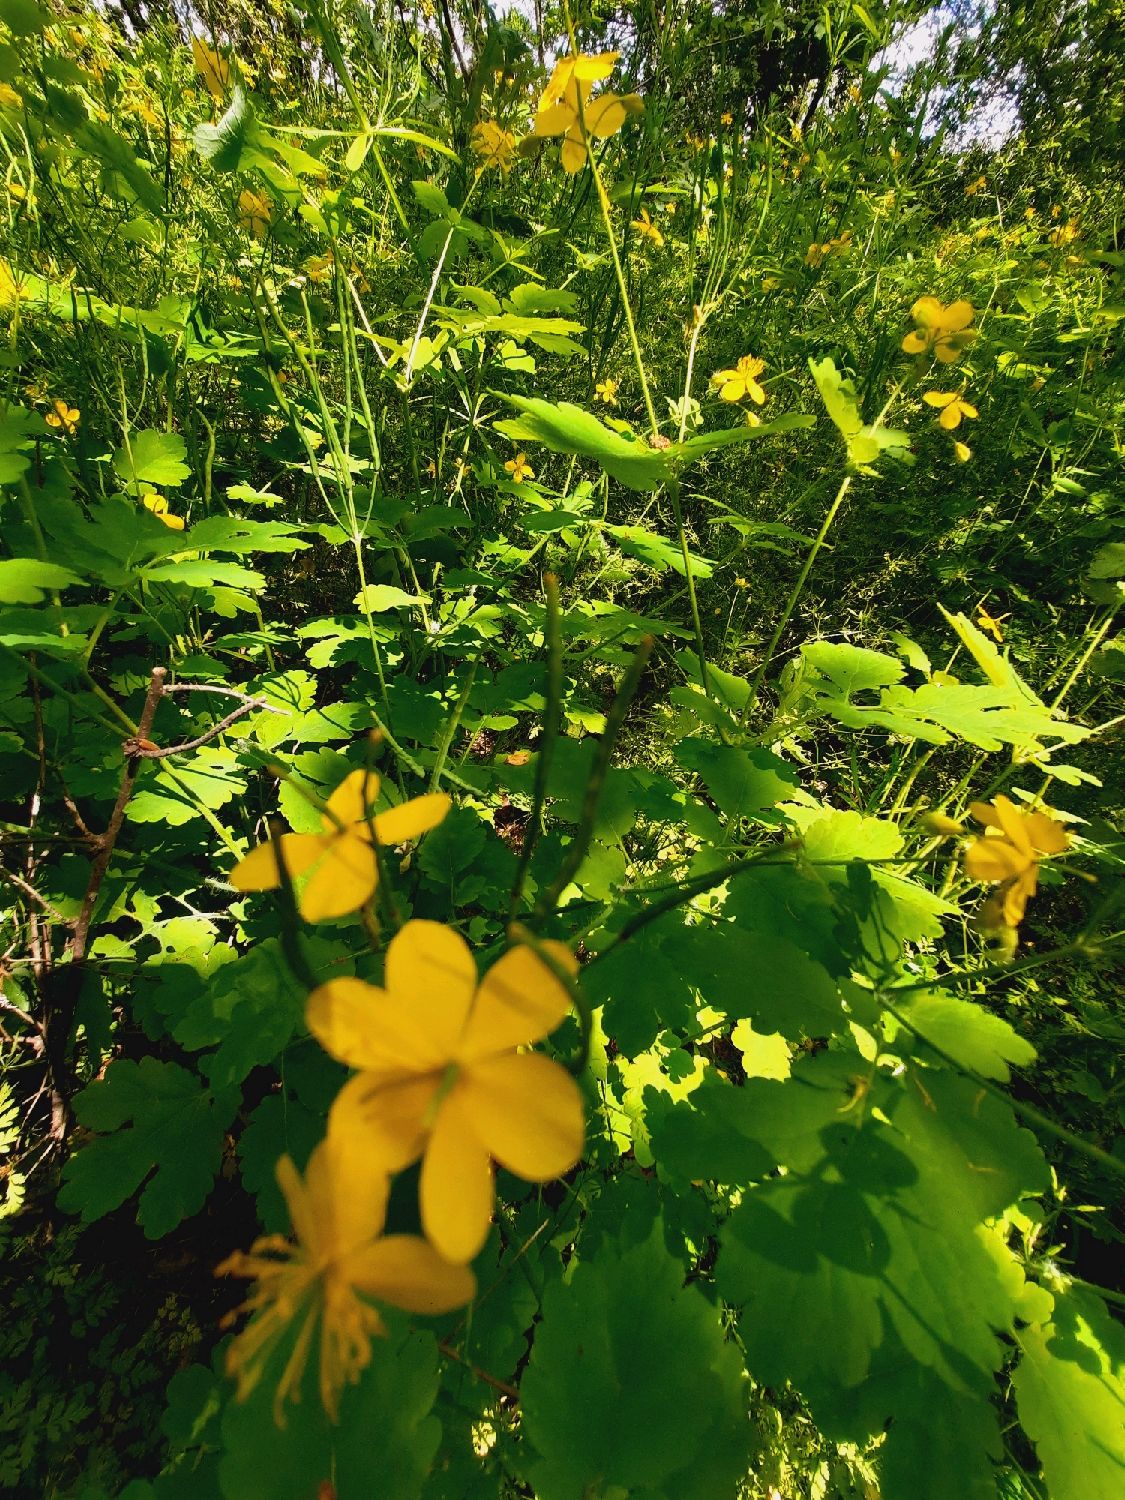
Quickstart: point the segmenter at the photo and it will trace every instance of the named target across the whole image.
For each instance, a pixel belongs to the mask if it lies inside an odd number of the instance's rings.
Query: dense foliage
[[[1120,1191],[1125,1162],[1120,993],[1122,789],[1111,748],[1121,721],[1121,323],[1119,2],[888,7],[793,3],[520,7],[344,0],[215,7],[0,0],[0,920],[0,1248],[7,1302],[0,1379],[0,1483],[8,1494],[102,1500],[706,1499],[774,1495],[1115,1500],[1125,1483]]]

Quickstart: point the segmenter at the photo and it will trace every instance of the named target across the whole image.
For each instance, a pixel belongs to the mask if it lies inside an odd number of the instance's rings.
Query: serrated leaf
[[[396,586],[379,584],[368,584],[354,599],[355,606],[372,613],[382,613],[401,608],[408,608],[430,602],[430,595],[412,594]]]
[[[201,123],[195,127],[192,137],[196,152],[218,172],[229,173],[239,169],[244,151],[252,145],[255,134],[254,121],[248,98],[243,88],[239,85],[234,88],[231,104],[216,125]]]
[[[1055,1314],[1050,1324],[1029,1326],[1016,1335],[1022,1354],[1013,1379],[1021,1424],[1034,1442],[1052,1500],[1117,1500],[1125,1488],[1125,1337],[1097,1297],[1077,1287],[1055,1293]]]
[[[119,1207],[143,1184],[137,1217],[148,1238],[159,1238],[202,1206],[220,1165],[223,1136],[238,1106],[238,1092],[207,1090],[196,1076],[175,1064],[144,1057],[138,1064],[123,1059],[111,1063],[104,1079],[94,1082],[75,1099],[75,1112],[82,1126],[102,1133],[75,1153],[66,1165],[58,1202],[66,1211],[79,1213],[88,1224]]]
[[[718,1312],[696,1289],[683,1287],[683,1267],[665,1250],[660,1222],[644,1244],[616,1253],[606,1244],[593,1261],[579,1264],[568,1282],[549,1285],[521,1393],[523,1431],[539,1456],[527,1468],[539,1500],[579,1500],[588,1495],[630,1494],[675,1495],[678,1500],[733,1500],[746,1467],[748,1434],[741,1362],[734,1347],[725,1341]]]
[[[147,484],[165,487],[178,487],[191,471],[183,461],[186,454],[186,443],[178,434],[144,429],[130,433],[128,444],[118,449],[113,458],[114,468],[124,484],[131,487]]]
[[[914,996],[896,1007],[925,1040],[931,1041],[951,1057],[984,1077],[1001,1082],[1009,1081],[1009,1066],[1026,1067],[1035,1061],[1037,1050],[1003,1019],[975,1003],[935,991]],[[919,1056],[926,1061],[924,1043],[918,1042]]]
[[[642,491],[655,489],[670,476],[671,470],[663,452],[651,448],[641,439],[627,439],[604,425],[597,417],[568,402],[553,404],[540,399],[504,395],[504,399],[522,415],[495,423],[496,430],[518,442],[539,442],[554,452],[572,454],[593,459],[609,474],[627,487]]]
[[[799,787],[799,779],[792,767],[768,750],[757,748],[746,749],[690,737],[680,742],[674,751],[677,761],[700,776],[719,809],[732,818],[748,817],[769,808],[788,797]]]

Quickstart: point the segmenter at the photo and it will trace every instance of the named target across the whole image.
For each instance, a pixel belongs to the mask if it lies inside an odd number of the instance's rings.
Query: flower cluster
[[[840,235],[822,243],[811,243],[806,253],[805,263],[811,267],[819,267],[826,258],[834,254],[844,257],[853,247],[852,231],[846,230]]]
[[[407,921],[388,943],[381,987],[356,978],[333,978],[313,989],[306,1008],[309,1030],[331,1056],[356,1070],[331,1106],[326,1137],[312,1153],[303,1179],[287,1156],[278,1163],[277,1177],[289,1209],[296,1242],[269,1235],[223,1261],[219,1272],[251,1278],[255,1285],[240,1311],[252,1317],[228,1348],[227,1363],[241,1399],[256,1387],[285,1338],[293,1338],[275,1396],[275,1419],[283,1423],[285,1401],[298,1399],[313,1343],[319,1331],[319,1391],[326,1412],[335,1421],[344,1386],[357,1380],[371,1357],[371,1340],[386,1330],[375,1302],[423,1315],[449,1312],[473,1299],[477,1285],[468,1264],[485,1243],[493,1208],[493,1163],[530,1182],[544,1183],[570,1170],[581,1156],[585,1134],[584,1107],[576,1082],[559,1063],[528,1049],[555,1029],[568,1014],[576,960],[554,941],[514,946],[479,979],[472,953],[461,935],[438,921]],[[443,818],[449,799],[433,793],[376,814],[371,808],[380,783],[373,772],[356,771],[337,788],[325,805],[323,833],[285,835],[247,854],[230,877],[238,889],[265,889],[280,883],[284,869],[297,876],[313,870],[299,897],[305,916],[340,915],[369,899],[376,880],[375,847],[417,836]],[[421,1236],[383,1233],[392,1175],[420,1161]]]

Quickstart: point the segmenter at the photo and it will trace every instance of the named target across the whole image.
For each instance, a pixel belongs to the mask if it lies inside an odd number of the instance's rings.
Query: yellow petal
[[[424,1074],[362,1072],[349,1081],[334,1100],[330,1113],[329,1134],[352,1135],[374,1159],[389,1172],[400,1171],[422,1155],[429,1133],[429,1118],[442,1076],[436,1073]]]
[[[184,519],[180,516],[169,513],[162,513],[159,518],[168,528],[178,531],[183,531],[185,524]]]
[[[968,462],[972,455],[971,450],[968,445],[960,441],[954,442],[954,452],[958,461],[963,463]]]
[[[341,826],[347,826],[365,821],[368,809],[378,796],[380,781],[378,774],[365,768],[360,768],[351,772],[332,793],[327,802],[327,813],[324,819],[326,831]]]
[[[341,1062],[379,1075],[380,1080],[412,1077],[443,1068],[445,1059],[439,1056],[419,1027],[417,1015],[404,1008],[401,998],[356,978],[341,977],[321,985],[310,994],[306,1008],[306,1024],[325,1050]]]
[[[317,1224],[305,1183],[289,1155],[284,1155],[276,1162],[275,1175],[280,1189],[284,1197],[292,1226],[298,1240],[306,1247],[313,1247],[318,1243]],[[310,1157],[307,1169],[310,1173],[316,1172],[317,1146]]]
[[[539,1053],[526,1053],[495,1058],[473,1065],[465,1081],[464,1109],[477,1136],[493,1158],[511,1172],[530,1181],[543,1182],[554,1179],[572,1168],[581,1156],[585,1134],[585,1118],[581,1094],[573,1078],[559,1064]]]
[[[254,847],[230,872],[229,881],[237,890],[249,892],[276,889],[281,883],[274,843],[270,841]],[[322,858],[333,840],[324,835],[288,833],[281,836],[282,858],[291,879],[303,874]]]
[[[923,354],[929,346],[929,341],[925,335],[917,331],[913,331],[902,338],[901,349],[909,354]]]
[[[930,406],[937,408],[946,408],[957,399],[955,392],[928,391],[923,396],[923,401]]]
[[[1070,839],[1066,830],[1059,822],[1042,812],[1026,813],[1026,825],[1031,842],[1035,849],[1044,854],[1053,854],[1065,851],[1069,846]]]
[[[975,419],[979,418],[979,413],[977,409],[968,402],[961,400],[959,404],[962,415],[968,418]]]
[[[540,1040],[556,1028],[570,1011],[570,998],[567,990],[529,946],[517,945],[506,952],[489,970],[481,982],[459,1049],[459,1056],[467,1061],[483,1058]],[[552,942],[545,945],[553,957],[566,971],[577,972],[577,962],[562,944]]]
[[[942,313],[940,320],[940,326],[945,332],[956,333],[968,328],[974,316],[974,309],[972,303],[964,299],[959,299],[951,304]]]
[[[1007,838],[1021,854],[1029,858],[1032,856],[1032,846],[1029,835],[1025,813],[1020,809],[1006,796],[1000,794],[992,801],[999,826]]]
[[[476,1137],[462,1105],[461,1088],[456,1086],[440,1107],[423,1161],[420,1186],[421,1220],[427,1237],[444,1258],[453,1263],[466,1263],[480,1251],[487,1237],[493,1202],[493,1177],[487,1151]]]
[[[953,403],[943,410],[939,419],[939,425],[945,430],[955,430],[961,423],[961,411],[958,403]]]
[[[314,1151],[306,1177],[311,1207],[334,1255],[341,1256],[377,1237],[384,1227],[389,1189],[389,1165],[371,1150],[370,1141],[359,1131],[334,1129],[330,1127],[328,1136]]]
[[[388,948],[385,971],[386,989],[425,1042],[426,1054],[440,1060],[442,1064],[457,1056],[461,1037],[472,1006],[477,977],[471,950],[457,932],[441,923],[425,920],[411,920],[395,935]]]
[[[608,51],[593,55],[581,54],[573,60],[573,76],[578,79],[591,82],[601,81],[610,76],[620,56],[620,52]]]
[[[746,386],[740,375],[723,384],[719,392],[721,399],[728,402],[736,402],[745,394]]]
[[[554,104],[537,112],[532,130],[533,135],[543,137],[551,137],[564,134],[575,121],[575,111],[565,104]]]
[[[766,397],[766,393],[763,388],[756,380],[750,379],[746,384],[748,396],[758,405],[764,404]]]
[[[1000,828],[1000,821],[994,806],[990,803],[975,801],[969,804],[969,812],[976,821],[987,827]]]
[[[965,871],[971,879],[986,882],[1004,881],[1020,875],[1032,861],[1024,855],[1005,839],[986,836],[974,841],[965,851]]]
[[[349,833],[332,835],[327,853],[308,879],[297,900],[303,918],[310,923],[340,917],[356,911],[370,899],[376,888],[378,875],[373,849],[362,837]]]
[[[911,316],[915,323],[927,329],[948,326],[944,321],[946,310],[940,300],[932,296],[923,296],[914,303],[911,309]]]
[[[447,1263],[422,1237],[399,1234],[386,1237],[352,1254],[344,1269],[349,1281],[356,1289],[392,1306],[417,1314],[435,1315],[454,1310],[472,1300],[476,1293],[476,1279],[466,1266]]]
[[[626,118],[626,111],[617,95],[607,93],[600,96],[589,104],[584,111],[585,124],[588,135],[600,138],[606,138],[616,133],[624,123]]]
[[[580,138],[576,139],[568,134],[562,145],[561,152],[561,163],[565,172],[572,175],[580,171],[587,162],[586,148]]]
[[[385,845],[394,845],[419,837],[441,822],[451,807],[451,800],[446,794],[428,793],[375,816],[374,823],[378,843]]]

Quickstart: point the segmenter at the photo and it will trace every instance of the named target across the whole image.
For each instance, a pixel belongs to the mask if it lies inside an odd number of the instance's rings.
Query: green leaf
[[[753,441],[785,432],[810,429],[815,426],[815,417],[790,411],[754,427],[748,424],[732,429],[722,429],[693,436],[680,443],[675,443],[665,452],[671,461],[683,464],[690,463],[714,450]]]
[[[912,462],[907,433],[877,425],[867,425],[863,422],[853,380],[842,376],[831,358],[826,357],[820,361],[809,360],[809,367],[828,414],[845,440],[850,465],[865,473],[873,474],[871,466],[884,451],[903,462]]]
[[[32,604],[41,602],[49,592],[60,591],[74,585],[81,585],[84,581],[70,570],[53,563],[27,558],[0,560],[0,604]]]
[[[233,172],[239,168],[243,154],[253,143],[257,135],[254,119],[247,95],[241,85],[236,85],[230,105],[217,124],[201,123],[194,128],[192,139],[197,153],[217,171],[223,173]]]
[[[430,602],[430,596],[426,595],[411,594],[395,586],[378,584],[369,584],[355,596],[354,602],[357,607],[372,613],[381,613],[400,608],[408,608]]]
[[[699,774],[719,809],[732,818],[751,816],[789,797],[799,786],[799,778],[787,763],[766,749],[745,749],[690,737],[676,746],[675,755],[680,764]]]
[[[160,432],[150,428],[131,433],[128,445],[118,449],[113,457],[114,469],[133,494],[141,485],[178,486],[190,475],[190,468],[183,462],[186,452],[185,441],[177,434]]]
[[[665,453],[651,448],[640,439],[628,439],[606,427],[599,419],[578,406],[565,402],[555,405],[538,398],[527,398],[497,394],[523,415],[495,423],[496,430],[518,442],[539,442],[553,452],[571,454],[593,459],[612,477],[633,490],[647,491],[657,488],[672,475]]]
[[[320,1340],[313,1340],[298,1401],[285,1406],[283,1428],[274,1420],[274,1394],[292,1349],[296,1328],[288,1330],[270,1356],[260,1382],[244,1402],[228,1401],[222,1419],[223,1454],[219,1477],[225,1500],[313,1500],[326,1476],[332,1475],[336,1500],[369,1500],[376,1495],[401,1500],[416,1500],[435,1457],[441,1435],[441,1424],[432,1413],[439,1386],[437,1349],[432,1334],[403,1331],[401,1317],[388,1316],[391,1334],[372,1340],[371,1359],[356,1385],[344,1388],[338,1425],[331,1424],[323,1411],[317,1386]]]
[[[223,587],[259,591],[265,587],[265,579],[261,573],[246,568],[238,564],[210,559],[179,557],[172,561],[155,563],[143,569],[143,575],[149,582],[164,582],[190,588],[212,588]]]
[[[902,664],[886,654],[848,644],[820,641],[804,645],[801,650],[804,661],[849,697],[854,693],[898,683],[905,673]]]
[[[749,1461],[743,1373],[736,1348],[725,1340],[718,1310],[696,1289],[683,1287],[683,1265],[665,1249],[659,1221],[646,1243],[615,1253],[610,1245],[602,1246],[596,1259],[578,1264],[568,1282],[549,1285],[521,1393],[523,1432],[538,1456],[528,1464],[528,1475],[540,1500],[583,1500],[584,1496],[620,1494],[675,1496],[677,1500],[734,1500]]]
[[[312,544],[301,539],[299,533],[302,528],[275,521],[258,521],[217,514],[202,519],[183,536],[182,543],[184,548],[202,551],[218,551],[242,554],[257,552],[288,554],[308,548]],[[236,486],[227,492],[232,495]]]
[[[76,1152],[66,1165],[58,1202],[66,1211],[80,1213],[86,1224],[118,1208],[143,1184],[137,1217],[148,1239],[159,1238],[201,1208],[220,1166],[223,1138],[239,1104],[237,1090],[212,1091],[201,1086],[198,1078],[178,1065],[149,1057],[135,1063],[123,1059],[112,1062],[104,1078],[91,1084],[75,1099],[75,1113],[82,1126],[102,1134]]]
[[[41,33],[48,23],[49,17],[34,0],[0,0],[0,19],[15,36],[32,36]]]
[[[955,1060],[984,1077],[1006,1083],[1009,1079],[1009,1065],[1028,1068],[1036,1059],[1036,1049],[1000,1017],[972,1002],[935,991],[930,994],[918,994],[896,1007],[925,1040],[932,1042]],[[925,1044],[904,1031],[898,1043],[917,1051],[921,1061],[927,1061]]]
[[[1125,1336],[1097,1297],[1076,1287],[1056,1292],[1053,1321],[1028,1327],[1016,1334],[1022,1355],[1013,1377],[1020,1421],[1035,1444],[1052,1500],[1117,1500],[1125,1488]]]
[[[619,548],[628,555],[635,557],[658,572],[672,570],[686,577],[683,553],[679,545],[639,525],[604,525],[604,532],[613,538]],[[714,570],[714,563],[695,554],[688,553],[693,577],[700,579],[710,578]]]

